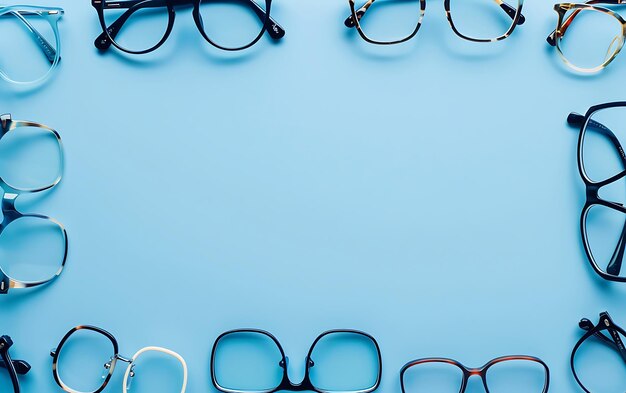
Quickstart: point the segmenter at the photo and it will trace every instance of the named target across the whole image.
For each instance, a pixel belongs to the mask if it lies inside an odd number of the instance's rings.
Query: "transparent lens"
[[[593,393],[623,393],[626,389],[626,363],[621,357],[617,349],[611,344],[607,343],[596,337],[593,336],[584,341],[574,356],[574,369],[582,385],[589,391]],[[609,333],[605,331],[605,337],[609,338]],[[621,335],[622,340],[626,339]]]
[[[51,280],[61,267],[64,259],[65,251],[65,238],[62,228],[57,224],[49,220],[36,217],[24,216],[10,223],[0,234],[0,267],[10,277],[16,280],[26,282],[37,282]]]
[[[626,266],[623,266],[624,260],[624,249],[626,241],[626,215],[614,209],[599,205],[594,205],[588,212],[585,225],[587,240],[591,254],[601,270],[610,275],[617,277],[626,277]]]
[[[10,131],[0,139],[0,177],[11,186],[23,190],[33,190],[50,186],[61,176],[62,166],[62,159],[61,144],[54,133],[46,129],[35,127],[19,127]]]
[[[72,334],[59,350],[57,369],[58,375],[62,382],[71,389],[82,392],[93,392],[97,390],[102,386],[109,371],[107,367],[116,356],[113,344],[106,336],[91,330],[85,329],[81,329]]]
[[[567,12],[560,28],[561,32],[557,44],[564,57],[575,66],[587,70],[591,70],[604,64],[620,49],[623,43],[623,34],[621,22],[612,15],[593,9],[575,9]]]
[[[538,362],[526,360],[510,360],[501,362],[495,364],[488,369],[486,376],[487,384],[490,393],[542,393],[545,386],[547,377],[545,368]]]
[[[202,0],[200,3],[200,17],[203,29],[208,38],[215,44],[228,49],[237,49],[247,46],[256,40],[263,30],[266,23],[265,1],[259,0]]]
[[[54,30],[48,20],[36,13],[16,10],[0,16],[0,64],[0,69],[10,79],[17,82],[32,82],[44,77],[50,70],[54,61],[57,48]]]
[[[166,6],[151,7],[152,1],[147,0],[131,7],[125,6],[125,1],[110,1],[103,0],[103,12],[106,26],[109,30],[109,34],[120,47],[130,51],[139,52],[151,49],[157,45],[163,38],[166,34],[169,22],[169,12]],[[107,4],[112,4],[111,8],[107,8]],[[113,7],[116,3],[118,8]]]
[[[184,369],[182,363],[175,357],[169,354],[158,351],[146,351],[135,358],[131,369],[132,371],[128,378],[127,385],[127,392],[132,393],[167,393],[180,392],[183,386],[184,376]]]
[[[518,0],[509,0],[501,4],[495,0],[450,0],[450,15],[453,23],[458,32],[466,37],[483,40],[495,39],[504,35],[510,30],[513,25],[515,13],[519,8],[519,4]],[[506,11],[513,12],[513,17]]]
[[[403,376],[403,382],[406,393],[459,393],[463,382],[463,371],[458,367],[452,364],[445,362],[428,362],[416,364],[410,367],[406,370]]]
[[[357,391],[369,389],[374,387],[379,376],[379,360],[378,353],[375,343],[368,337],[360,334],[350,333],[333,333],[323,336],[315,345],[311,354],[312,364],[309,369],[311,383],[318,389],[328,391]]]
[[[249,332],[227,334],[219,340],[215,348],[215,356],[213,365],[214,375],[218,384],[223,388],[250,392],[270,390],[276,388],[281,382],[284,370],[281,366],[282,356],[277,344],[268,336],[264,334]]]
[[[590,179],[597,182],[605,180],[620,173],[626,169],[626,156],[622,144],[625,139],[626,125],[626,108],[622,107],[616,107],[600,110],[592,114],[584,130],[582,150],[582,160],[585,172]]]
[[[380,42],[391,42],[405,39],[413,34],[419,25],[421,16],[421,6],[419,0],[379,0],[372,3],[360,20],[359,24],[364,34],[372,40]],[[354,7],[360,7],[359,2]],[[360,8],[356,8],[357,12]]]

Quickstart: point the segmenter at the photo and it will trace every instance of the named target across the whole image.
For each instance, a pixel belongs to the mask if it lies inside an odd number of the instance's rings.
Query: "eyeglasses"
[[[414,37],[420,28],[425,12],[426,0],[369,0],[359,8],[356,8],[354,0],[349,0],[351,15],[344,22],[347,27],[351,28],[355,27],[364,40],[373,44],[395,44],[404,42]],[[512,0],[512,4],[500,0],[444,0],[444,5],[448,21],[455,34],[464,39],[476,42],[490,42],[502,40],[511,35],[517,25],[521,25],[526,21],[522,13],[523,0]]]
[[[580,131],[578,140],[577,157],[579,172],[586,189],[586,201],[582,210],[580,223],[583,245],[588,259],[595,272],[606,280],[626,282],[626,269],[623,269],[624,255],[626,244],[626,183],[626,155],[621,143],[623,139],[626,125],[626,102],[614,102],[591,107],[584,116],[576,113],[571,113],[568,117],[568,123],[572,126],[578,127]]]
[[[0,68],[0,77],[9,82],[22,85],[39,83],[45,80],[57,66],[60,60],[60,38],[58,28],[58,22],[64,12],[62,8],[17,5],[13,6],[0,6],[0,45],[3,49],[4,54]]]
[[[570,67],[578,72],[589,73],[597,72],[608,66],[622,49],[626,35],[626,22],[620,15],[609,9],[591,4],[599,4],[608,6],[619,5],[622,1],[600,0],[592,0],[583,4],[575,3],[566,3],[556,4],[554,8],[558,15],[557,29],[548,36],[547,41],[551,46],[555,46],[562,60]]]
[[[3,192],[1,206],[3,217],[0,226],[0,294],[6,294],[12,288],[28,288],[46,284],[54,280],[61,274],[66,262],[68,245],[67,235],[63,226],[57,221],[47,216],[36,214],[24,214],[16,209],[16,200],[21,194],[39,193],[52,188],[60,182],[63,170],[63,150],[59,134],[51,128],[34,122],[12,120],[10,114],[0,115],[0,186]]]
[[[403,367],[400,374],[402,393],[464,393],[470,377],[477,376],[481,378],[485,391],[491,393],[547,393],[549,386],[549,369],[543,361],[535,357],[527,356],[508,356],[494,359],[478,369],[471,369],[454,360],[442,358],[429,358],[417,360],[410,362]]]
[[[5,335],[0,337],[0,374],[7,373],[12,385],[14,393],[20,393],[20,388],[18,379],[18,375],[25,375],[30,371],[31,367],[28,363],[22,360],[12,360],[8,350],[14,345],[11,337]],[[8,391],[8,387],[1,385],[0,386],[3,392]],[[0,381],[4,378],[0,377]]]
[[[607,312],[602,312],[600,316],[599,324],[595,325],[589,320],[585,318],[580,321],[579,327],[586,331],[574,347],[571,356],[570,364],[574,376],[577,382],[586,393],[611,393],[623,392],[626,385],[626,348],[624,344],[626,333],[623,329],[615,324]]]
[[[314,391],[320,393],[336,392],[347,393],[369,393],[378,388],[382,371],[382,360],[378,344],[373,337],[363,332],[352,330],[331,330],[320,335],[313,343],[305,359],[306,368],[303,381],[299,384],[292,383],[287,375],[288,360],[278,340],[268,332],[255,329],[242,329],[226,332],[218,337],[213,347],[211,359],[211,372],[213,384],[219,391],[227,393],[271,393],[279,391]]]
[[[103,32],[95,41],[96,48],[105,51],[112,45],[125,52],[132,54],[144,54],[154,51],[166,41],[172,30],[175,17],[175,6],[193,6],[193,17],[200,34],[212,45],[222,50],[233,51],[246,49],[257,43],[266,31],[275,40],[281,39],[285,34],[284,29],[270,17],[271,0],[264,0],[265,9],[254,0],[130,0],[124,1],[102,0],[92,0],[92,5],[97,11]]]
[[[128,364],[123,379],[123,392],[131,391],[135,393],[179,392],[185,393],[187,383],[187,366],[185,360],[178,354],[168,349],[157,347],[147,347],[140,350],[130,358],[126,358],[120,355],[117,341],[111,334],[104,330],[93,326],[79,326],[70,330],[63,338],[57,348],[50,351],[53,358],[53,373],[56,383],[65,391],[71,393],[98,393],[103,391],[111,379],[118,361]]]

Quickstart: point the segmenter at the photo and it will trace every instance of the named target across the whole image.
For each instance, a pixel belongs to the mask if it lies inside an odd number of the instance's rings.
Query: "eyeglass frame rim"
[[[588,261],[596,273],[602,278],[609,281],[620,282],[626,282],[626,277],[615,276],[607,273],[600,266],[593,255],[589,241],[586,225],[588,213],[595,206],[604,206],[611,209],[616,210],[623,214],[626,214],[626,207],[617,205],[611,202],[600,198],[598,194],[600,189],[605,186],[615,182],[626,176],[626,170],[623,171],[605,180],[596,182],[590,178],[585,169],[583,155],[583,146],[588,124],[594,114],[605,109],[618,108],[622,107],[626,108],[626,101],[616,101],[595,105],[589,108],[583,117],[579,130],[579,135],[577,145],[577,163],[579,174],[585,185],[586,201],[581,211],[580,220],[580,229],[583,246]]]
[[[376,390],[380,385],[382,377],[382,354],[378,343],[373,336],[363,331],[352,329],[335,329],[327,330],[322,333],[314,340],[309,349],[305,361],[305,373],[303,379],[300,383],[293,383],[289,378],[287,366],[282,366],[283,374],[280,382],[278,386],[274,388],[265,390],[241,390],[224,388],[218,383],[215,370],[215,361],[216,351],[220,340],[231,334],[244,333],[253,333],[265,335],[271,339],[277,346],[281,355],[281,359],[280,363],[286,363],[287,357],[282,346],[277,338],[272,334],[265,330],[253,328],[241,328],[227,331],[219,335],[215,341],[211,353],[211,365],[210,369],[212,382],[215,388],[224,393],[275,393],[281,391],[301,392],[302,391],[313,391],[319,393],[370,393]],[[320,340],[329,335],[339,333],[357,334],[363,336],[373,342],[376,349],[378,361],[378,371],[377,378],[373,386],[367,389],[348,391],[339,391],[335,390],[331,391],[319,389],[313,385],[310,379],[310,366],[311,356],[315,347]]]
[[[10,289],[20,289],[31,288],[48,284],[57,279],[62,274],[67,262],[69,244],[67,231],[62,223],[55,219],[45,215],[30,213],[23,213],[16,209],[15,203],[18,197],[23,194],[32,194],[46,191],[51,189],[58,185],[62,179],[65,167],[65,160],[63,144],[59,133],[54,129],[43,124],[31,121],[19,120],[13,120],[11,114],[0,115],[0,140],[11,132],[14,132],[22,127],[38,128],[53,135],[57,141],[60,161],[59,171],[54,181],[50,184],[44,186],[32,188],[18,188],[8,183],[5,179],[0,176],[0,187],[2,194],[0,203],[0,207],[3,213],[3,217],[0,223],[0,235],[12,223],[22,218],[33,218],[42,219],[53,223],[59,228],[63,237],[64,249],[63,256],[59,267],[53,276],[46,280],[34,281],[25,281],[16,279],[7,274],[0,265],[0,295],[7,294]]]
[[[495,358],[489,361],[479,368],[469,368],[458,361],[450,358],[440,358],[436,357],[416,359],[407,363],[401,368],[400,375],[401,393],[406,393],[405,382],[404,380],[406,372],[412,367],[428,363],[446,363],[457,367],[463,372],[463,378],[459,393],[465,393],[470,376],[480,376],[484,387],[487,393],[489,393],[489,389],[487,385],[487,373],[494,365],[508,361],[512,361],[521,360],[534,362],[540,364],[545,369],[545,378],[544,387],[542,393],[547,393],[549,389],[550,379],[550,370],[546,363],[541,359],[537,357],[525,355],[510,355]]]
[[[420,15],[416,27],[412,33],[404,38],[391,41],[381,41],[372,39],[367,36],[361,27],[357,11],[355,7],[355,0],[348,0],[351,13],[351,17],[354,22],[354,26],[357,30],[362,39],[369,43],[379,45],[393,45],[403,43],[408,41],[415,37],[420,29],[425,15],[426,7],[426,0],[420,0]],[[519,23],[522,16],[522,11],[524,0],[516,0],[518,3],[515,16],[512,20],[512,24],[505,33],[495,38],[487,39],[481,39],[470,37],[461,33],[456,27],[452,19],[450,7],[450,0],[444,0],[444,7],[447,20],[454,33],[461,38],[473,42],[495,42],[503,40],[509,37],[513,32]]]
[[[114,47],[126,53],[136,55],[148,54],[160,48],[168,39],[173,29],[176,14],[174,6],[180,3],[186,5],[190,4],[193,5],[192,15],[195,24],[198,30],[205,40],[211,45],[219,49],[231,52],[239,51],[247,49],[258,43],[270,26],[270,16],[272,0],[262,0],[266,2],[265,17],[261,31],[255,39],[245,46],[234,48],[230,48],[219,45],[210,39],[200,24],[200,7],[202,0],[165,0],[168,13],[168,25],[161,40],[152,47],[144,50],[137,51],[127,49],[122,46],[110,35],[104,15],[104,5],[107,0],[92,0],[92,5],[96,10],[102,31]],[[147,2],[152,0],[143,0]]]

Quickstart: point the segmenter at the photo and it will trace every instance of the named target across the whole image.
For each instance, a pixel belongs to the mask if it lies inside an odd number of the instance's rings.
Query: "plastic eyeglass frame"
[[[85,393],[73,389],[66,385],[62,380],[58,371],[58,358],[63,346],[72,335],[78,331],[83,330],[90,330],[105,336],[112,343],[115,354],[111,357],[110,362],[105,365],[108,369],[108,373],[104,379],[103,383],[100,388],[90,393],[101,393],[106,387],[111,379],[118,361],[121,361],[128,364],[123,380],[122,393],[127,393],[129,385],[129,378],[134,377],[134,368],[136,359],[141,355],[147,352],[153,351],[163,353],[173,357],[181,363],[183,370],[183,380],[181,393],[185,393],[188,380],[188,372],[187,365],[183,357],[174,351],[165,348],[152,346],[146,347],[139,350],[129,359],[124,357],[119,354],[119,346],[117,341],[114,336],[105,330],[94,326],[82,325],[71,329],[63,338],[56,349],[53,349],[50,354],[53,358],[53,375],[56,382],[63,390],[69,393]]]
[[[124,52],[131,54],[147,54],[159,48],[168,38],[173,28],[175,17],[175,6],[193,5],[192,15],[197,28],[205,40],[216,48],[228,51],[237,51],[249,48],[258,42],[266,31],[272,39],[278,40],[284,37],[285,31],[271,16],[271,0],[265,0],[265,11],[253,0],[245,0],[253,9],[259,18],[264,18],[264,24],[258,36],[250,43],[242,47],[230,48],[219,45],[208,37],[202,26],[202,18],[200,12],[200,5],[202,0],[124,0],[117,1],[104,0],[92,0],[92,5],[97,11],[101,27],[103,32],[96,39],[94,44],[100,51],[107,51],[111,45]],[[138,51],[126,49],[115,41],[115,37],[132,13],[143,8],[155,8],[158,7],[167,7],[168,15],[168,25],[162,39],[152,48]],[[104,15],[104,9],[128,9],[125,13],[108,27]]]
[[[13,387],[14,393],[20,393],[20,388],[18,379],[18,375],[25,375],[30,371],[31,367],[28,363],[22,360],[12,360],[9,353],[9,349],[14,345],[11,337],[5,335],[0,337],[0,368],[5,369],[9,374]]]
[[[12,120],[11,114],[5,114],[0,116],[0,140],[10,132],[16,132],[22,127],[34,127],[42,129],[43,131],[52,133],[58,142],[60,158],[60,167],[58,176],[51,184],[39,188],[29,189],[24,189],[15,187],[9,184],[0,176],[0,187],[3,191],[1,204],[1,208],[3,213],[3,219],[0,223],[0,235],[12,222],[25,217],[41,219],[49,221],[58,226],[62,233],[64,241],[64,249],[63,258],[59,267],[54,276],[46,280],[30,282],[17,280],[7,275],[0,266],[0,295],[9,293],[9,289],[18,288],[30,288],[47,284],[58,278],[61,274],[66,264],[68,249],[68,242],[67,233],[63,225],[56,220],[47,216],[36,214],[24,214],[18,211],[15,205],[17,198],[22,194],[43,192],[52,188],[61,181],[64,165],[63,147],[59,133],[55,130],[42,124],[28,121]]]
[[[349,0],[351,15],[346,19],[344,23],[346,27],[351,28],[356,27],[359,34],[365,41],[372,44],[385,45],[391,45],[405,42],[413,38],[418,32],[420,28],[425,14],[426,6],[426,0],[420,0],[420,13],[415,30],[408,36],[404,38],[392,41],[380,41],[369,38],[361,28],[360,21],[367,11],[376,0],[368,0],[364,5],[357,9],[355,5],[355,0]],[[517,9],[502,0],[494,0],[512,20],[512,24],[507,32],[499,37],[488,39],[480,39],[467,36],[458,31],[451,17],[450,4],[450,0],[444,0],[444,6],[447,19],[452,29],[456,35],[464,39],[474,42],[495,42],[505,39],[511,35],[517,25],[521,25],[525,23],[525,18],[522,13],[523,0],[519,0],[519,5]]]
[[[623,154],[624,150],[615,134],[604,125],[591,119],[593,114],[604,109],[626,107],[626,102],[615,102],[602,104],[591,107],[584,116],[573,112],[569,115],[567,120],[569,125],[579,128],[579,134],[577,150],[577,162],[580,175],[585,185],[586,191],[586,201],[581,213],[580,226],[582,241],[587,258],[595,272],[604,279],[619,282],[626,282],[626,277],[620,277],[619,273],[622,268],[624,253],[626,245],[626,225],[622,233],[613,258],[609,263],[606,271],[602,270],[592,254],[586,229],[586,222],[589,211],[593,206],[601,205],[620,212],[626,215],[626,207],[621,204],[604,200],[599,195],[600,189],[621,179],[626,176],[626,158]],[[590,127],[605,136],[613,144],[620,155],[625,169],[621,172],[603,181],[595,182],[586,174],[583,157],[583,146],[586,133]],[[611,274],[610,271],[616,271],[618,274]]]
[[[480,368],[468,368],[456,360],[445,358],[427,358],[415,360],[408,363],[402,367],[400,374],[401,389],[403,393],[406,393],[404,377],[406,372],[412,367],[427,363],[446,363],[457,367],[463,372],[463,378],[461,388],[459,393],[464,393],[470,377],[478,375],[481,379],[486,392],[489,392],[487,381],[487,373],[490,368],[495,365],[502,362],[518,360],[529,361],[535,362],[543,366],[545,370],[545,383],[542,393],[547,393],[549,388],[550,372],[547,364],[538,358],[530,356],[506,356],[499,357],[490,361]]]
[[[379,387],[382,374],[382,357],[378,343],[372,336],[362,331],[347,329],[339,329],[326,331],[320,335],[315,339],[308,352],[306,359],[306,365],[305,374],[302,382],[298,384],[294,384],[289,378],[287,368],[288,360],[282,347],[277,338],[267,331],[256,329],[235,329],[221,334],[216,340],[213,346],[211,357],[211,375],[213,384],[216,389],[224,393],[252,393],[250,391],[230,389],[220,386],[217,380],[215,369],[215,357],[217,347],[221,339],[231,334],[244,333],[254,333],[264,335],[268,337],[275,343],[279,350],[281,355],[280,367],[283,368],[283,374],[281,382],[276,388],[262,391],[254,391],[254,393],[274,393],[280,391],[289,391],[293,392],[312,391],[319,393],[331,393],[331,392],[319,389],[314,386],[310,379],[310,368],[313,364],[311,357],[313,351],[317,343],[323,338],[331,334],[342,333],[358,334],[365,337],[374,343],[377,353],[379,365],[377,378],[375,383],[371,388],[357,391],[331,391],[334,393],[369,393],[374,391]]]
[[[599,392],[591,392],[581,382],[576,372],[575,365],[575,356],[577,351],[586,340],[593,336],[618,351],[622,359],[626,364],[626,348],[620,334],[626,337],[626,332],[620,327],[615,324],[611,318],[607,311],[600,313],[600,319],[597,325],[594,325],[589,319],[583,318],[579,323],[579,327],[587,332],[584,334],[573,348],[570,360],[570,364],[572,372],[576,381],[583,390],[587,393],[601,393]],[[610,338],[603,334],[604,329],[609,331]]]
[[[36,80],[30,81],[18,81],[13,79],[8,75],[4,71],[0,70],[0,75],[5,81],[19,85],[31,85],[38,84],[46,80],[57,66],[61,58],[60,56],[61,46],[60,35],[58,27],[58,22],[64,13],[63,8],[53,7],[45,7],[22,5],[16,5],[14,6],[0,6],[0,17],[5,17],[12,15],[21,21],[32,36],[50,63],[51,66],[46,74]],[[44,37],[28,20],[25,16],[31,16],[38,15],[47,20],[54,32],[55,38],[56,50]]]
[[[600,71],[607,67],[617,56],[623,47],[626,36],[626,21],[617,13],[607,8],[595,6],[592,4],[619,5],[625,5],[626,2],[622,0],[592,0],[585,3],[562,3],[554,5],[554,10],[558,13],[557,27],[546,39],[549,44],[557,49],[559,56],[567,66],[578,72],[585,73],[595,73]],[[592,10],[606,14],[616,18],[622,26],[622,39],[620,44],[613,54],[600,65],[593,68],[582,68],[570,62],[564,54],[560,45],[560,41],[577,15],[584,10]],[[569,10],[574,10],[568,18],[564,18]]]

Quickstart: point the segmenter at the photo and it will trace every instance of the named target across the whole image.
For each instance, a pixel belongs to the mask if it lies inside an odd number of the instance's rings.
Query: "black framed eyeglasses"
[[[303,381],[298,384],[292,383],[288,376],[288,358],[276,337],[266,331],[255,329],[239,329],[223,333],[216,339],[211,356],[211,375],[214,386],[220,391],[226,393],[271,393],[279,391],[312,391],[320,393],[340,392],[345,393],[367,393],[378,389],[382,372],[382,358],[378,344],[374,338],[368,334],[357,330],[330,330],[317,337],[310,348],[305,360],[305,373]]]
[[[10,336],[5,335],[0,337],[0,373],[7,373],[14,393],[20,393],[20,389],[18,376],[27,374],[30,371],[31,367],[28,363],[22,360],[13,360],[8,352],[13,345],[13,342]],[[4,392],[9,391],[9,387],[7,386],[0,385],[0,389]],[[1,381],[5,378],[0,378]]]
[[[344,22],[347,28],[356,28],[361,37],[369,43],[386,45],[402,43],[414,37],[421,26],[426,7],[426,0],[367,0],[363,5],[357,6],[354,0],[349,0],[351,14]],[[444,0],[444,6],[448,22],[455,34],[464,39],[475,42],[492,42],[502,40],[511,35],[515,28],[525,22],[525,18],[522,13],[523,0]]]
[[[120,356],[118,343],[114,336],[105,330],[94,326],[84,325],[71,329],[62,339],[58,346],[49,353],[53,359],[53,375],[56,382],[63,390],[69,393],[100,393],[105,389],[111,380],[118,363],[123,363],[127,365],[123,380],[123,392],[146,393],[152,393],[156,391],[164,391],[185,393],[187,384],[188,372],[186,362],[178,353],[165,348],[152,346],[143,348],[138,351],[131,357]]]
[[[576,381],[583,390],[588,393],[616,393],[625,391],[626,381],[626,348],[624,344],[626,340],[626,332],[614,323],[608,312],[601,312],[597,326],[588,319],[584,318],[579,322],[579,327],[586,331],[573,348],[570,361],[571,368]]]
[[[585,114],[571,113],[567,120],[570,125],[576,127],[580,130],[579,134],[577,152],[578,169],[586,189],[586,200],[580,217],[580,227],[585,253],[594,271],[604,279],[613,281],[626,282],[626,270],[623,265],[626,242],[626,185],[626,155],[621,143],[625,136],[626,116],[626,102],[612,102],[591,107]]]
[[[530,356],[505,356],[494,359],[477,369],[467,367],[455,360],[444,358],[428,358],[415,360],[408,363],[402,368],[400,374],[402,393],[464,393],[472,376],[480,377],[486,393],[547,393],[549,388],[550,375],[548,366],[541,359]]]
[[[275,40],[281,39],[285,34],[284,29],[270,16],[271,0],[124,0],[120,1],[108,0],[92,0],[92,6],[96,9],[103,32],[95,40],[95,47],[103,51],[108,50],[111,45],[129,54],[144,54],[156,50],[167,40],[173,28],[175,17],[175,8],[181,6],[193,7],[192,15],[199,32],[207,42],[220,49],[228,51],[236,51],[246,49],[257,43],[266,32]]]
[[[58,132],[45,125],[28,121],[13,120],[10,114],[0,115],[0,187],[3,191],[1,205],[3,217],[0,227],[0,294],[6,294],[11,289],[36,287],[49,283],[59,277],[63,270],[67,259],[68,242],[66,230],[57,220],[40,214],[25,214],[17,210],[16,201],[21,194],[36,194],[53,188],[61,181],[64,163],[62,143]]]

